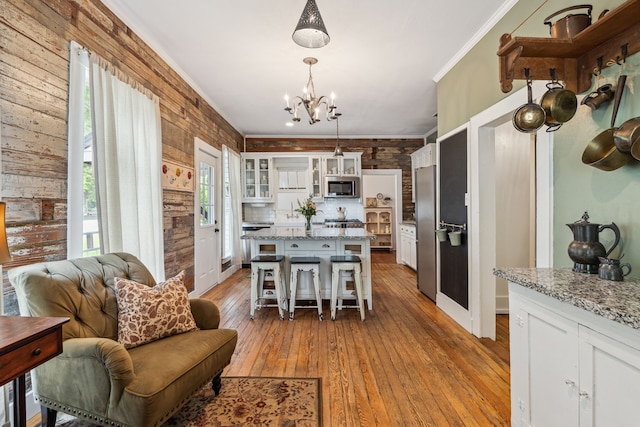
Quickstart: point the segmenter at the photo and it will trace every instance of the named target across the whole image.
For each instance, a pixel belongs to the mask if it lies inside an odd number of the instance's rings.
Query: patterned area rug
[[[193,397],[181,410],[165,423],[165,426],[194,427],[260,426],[291,427],[321,427],[321,378],[273,378],[251,377],[223,377],[221,393],[216,398],[209,384]],[[86,427],[92,424],[59,414],[57,425],[63,427]]]

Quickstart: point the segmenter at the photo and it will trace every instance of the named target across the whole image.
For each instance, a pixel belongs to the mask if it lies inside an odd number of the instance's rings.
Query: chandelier
[[[321,109],[323,109],[327,120],[333,120],[338,118],[342,114],[337,112],[337,108],[335,104],[335,95],[332,93],[330,102],[325,96],[316,97],[314,85],[311,70],[312,65],[318,62],[317,58],[309,57],[303,58],[304,63],[309,65],[309,78],[307,83],[303,89],[303,95],[295,97],[292,101],[293,107],[291,106],[289,96],[285,94],[285,99],[286,105],[285,110],[294,116],[293,121],[297,122],[301,121],[299,112],[302,106],[306,111],[309,117],[309,124],[313,124],[321,121],[320,117]]]
[[[295,43],[303,47],[310,48],[317,48],[322,47],[328,44],[330,39],[323,21],[317,6],[314,0],[308,0],[292,36]]]

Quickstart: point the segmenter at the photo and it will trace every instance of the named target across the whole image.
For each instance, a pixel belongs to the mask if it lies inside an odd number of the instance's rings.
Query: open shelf
[[[393,226],[391,216],[392,209],[389,207],[376,207],[374,208],[365,208],[365,223],[366,230],[376,235],[376,239],[371,242],[371,248],[380,248],[393,249],[393,242],[392,238],[393,230]]]
[[[622,47],[626,46],[628,56],[640,51],[640,0],[629,0],[617,8],[609,12],[571,39],[524,37],[512,37],[505,33],[500,39],[500,46],[498,51],[501,89],[505,94],[513,89],[512,81],[516,79],[525,80],[524,69],[528,67],[534,80],[550,80],[550,68],[555,68],[557,78],[563,81],[566,88],[577,93],[584,92],[590,88],[593,72],[597,68],[598,58],[602,58],[603,68],[610,64],[611,60],[623,60]]]

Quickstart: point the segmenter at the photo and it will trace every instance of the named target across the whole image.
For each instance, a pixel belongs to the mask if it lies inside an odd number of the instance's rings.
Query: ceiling
[[[307,0],[103,0],[103,2],[175,69],[227,120],[244,136],[335,136],[337,123],[324,121],[310,126],[303,110],[302,120],[290,128],[285,125],[293,118],[285,110],[284,93],[292,97],[301,95],[308,78],[308,66],[301,60],[310,55],[319,61],[312,69],[317,96],[335,94],[338,111],[342,113],[339,123],[341,137],[424,137],[436,129],[436,78],[442,75],[477,37],[483,35],[517,0],[315,0],[331,39],[327,46],[315,49],[302,48],[294,43],[291,36]]]

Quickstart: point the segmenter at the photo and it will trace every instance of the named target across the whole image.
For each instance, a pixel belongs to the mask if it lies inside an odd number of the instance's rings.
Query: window
[[[164,265],[162,195],[160,172],[162,144],[160,126],[159,98],[95,54],[91,54],[72,41],[70,46],[69,121],[68,237],[68,256],[72,258],[110,252],[127,252],[136,256],[146,265],[157,280],[164,280]]]
[[[100,239],[97,212],[97,203],[93,159],[91,98],[89,68],[89,55],[87,51],[72,41],[70,49],[71,53],[70,87],[69,94],[70,100],[69,123],[69,176],[68,183],[69,199],[68,252],[68,257],[73,258],[96,255],[101,253],[100,246]]]
[[[233,217],[231,191],[230,172],[230,159],[228,147],[223,146],[223,211],[223,239],[222,262],[224,263],[230,261],[233,255],[233,251],[232,238],[233,238],[232,227],[234,223]]]
[[[215,182],[213,166],[201,161],[200,166],[199,195],[200,203],[200,225],[203,226],[213,225],[215,222],[215,208],[214,204],[215,200],[214,193],[214,186]]]

